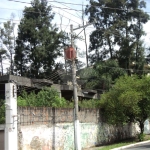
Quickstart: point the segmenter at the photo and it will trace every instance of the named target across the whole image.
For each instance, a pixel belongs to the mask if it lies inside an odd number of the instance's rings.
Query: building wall
[[[74,136],[73,113],[73,109],[63,109],[41,108],[18,108],[18,112],[20,115],[20,122],[18,125],[18,140],[19,150],[74,150]],[[94,146],[101,145],[123,139],[129,138],[135,136],[137,133],[135,126],[131,124],[126,126],[120,127],[116,127],[108,125],[102,122],[101,117],[99,110],[95,109],[82,109],[79,113],[80,126],[81,134],[80,133],[81,139],[81,147],[86,148]]]

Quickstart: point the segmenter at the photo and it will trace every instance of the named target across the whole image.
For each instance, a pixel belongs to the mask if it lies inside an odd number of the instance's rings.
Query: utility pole
[[[74,101],[74,142],[75,150],[81,150],[80,141],[80,131],[79,127],[78,112],[78,96],[77,89],[76,74],[76,68],[75,59],[73,59],[72,62],[72,75],[73,85]],[[70,25],[71,37],[71,45],[74,49],[73,33],[73,25]]]
[[[6,83],[5,86],[5,102],[6,100],[5,107],[6,107],[5,114],[5,150],[18,150],[18,146],[17,131],[17,89],[15,84],[13,83]]]
[[[75,104],[74,109],[74,140],[75,150],[81,150],[80,132],[80,127],[78,117],[78,96],[77,89],[76,74],[76,68],[75,59],[72,59],[72,75],[73,85],[74,101],[74,106]],[[91,23],[84,25],[73,29],[73,25],[70,25],[71,39],[71,45],[74,49],[74,42],[73,31],[76,30],[83,28],[83,30],[88,26],[93,24],[94,23]],[[82,31],[78,34],[79,35]]]

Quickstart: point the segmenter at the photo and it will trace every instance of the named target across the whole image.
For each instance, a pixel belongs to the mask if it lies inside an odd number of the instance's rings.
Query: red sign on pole
[[[65,57],[66,60],[74,60],[76,57],[76,53],[75,49],[71,46],[72,47],[68,47],[64,49]]]

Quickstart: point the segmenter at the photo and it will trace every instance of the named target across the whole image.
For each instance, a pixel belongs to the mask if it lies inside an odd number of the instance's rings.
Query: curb
[[[117,148],[111,149],[112,150],[120,150],[131,147],[143,144],[148,143],[150,142],[150,140],[147,141],[141,142],[140,142],[133,144],[128,145]]]

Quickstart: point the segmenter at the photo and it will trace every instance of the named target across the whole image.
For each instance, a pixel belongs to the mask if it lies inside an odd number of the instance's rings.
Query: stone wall
[[[74,150],[74,136],[73,113],[73,109],[62,109],[42,108],[28,108],[19,108],[18,111],[21,115],[20,118],[22,119],[18,125],[18,140],[19,150]],[[80,133],[81,139],[81,148],[88,148],[94,146],[101,145],[123,139],[129,138],[135,136],[137,132],[133,124],[121,127],[116,127],[108,125],[102,122],[99,110],[93,109],[82,109],[79,113],[80,126],[81,134]],[[27,114],[32,116],[26,116]],[[41,114],[43,110],[43,115]],[[22,118],[24,114],[24,119]],[[33,116],[34,113],[34,118]]]

